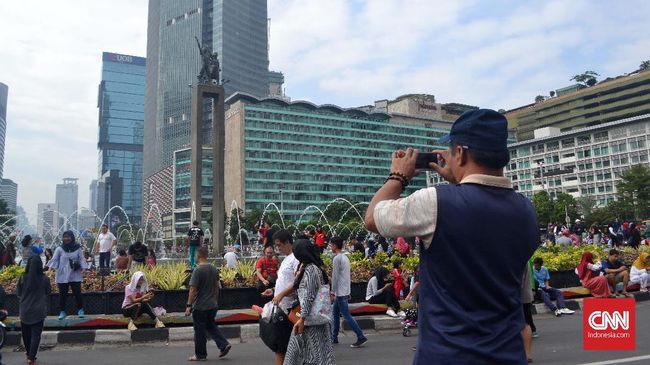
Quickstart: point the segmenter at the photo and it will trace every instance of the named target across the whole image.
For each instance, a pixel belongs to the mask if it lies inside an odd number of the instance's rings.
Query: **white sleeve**
[[[428,248],[436,228],[437,216],[437,192],[435,187],[418,190],[409,196],[395,200],[388,200],[379,202],[375,207],[373,217],[377,228],[380,234],[385,237],[414,236],[419,236],[422,240],[426,248]]]
[[[601,262],[598,262],[594,264],[589,264],[587,265],[590,270],[595,271],[600,271],[602,269],[602,265]]]

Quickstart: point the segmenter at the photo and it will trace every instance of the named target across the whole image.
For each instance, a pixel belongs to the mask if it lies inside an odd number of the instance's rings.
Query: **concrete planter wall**
[[[97,292],[83,293],[84,309],[86,314],[121,314],[121,309],[124,298],[124,292]],[[261,297],[256,288],[224,288],[220,290],[219,303],[219,309],[225,310],[230,309],[249,308],[255,304],[260,305],[267,300]],[[189,290],[171,290],[169,291],[156,291],[154,298],[151,303],[153,307],[162,306],[170,313],[185,311]],[[564,270],[550,273],[552,286],[556,288],[562,288],[580,286],[580,282],[574,270]],[[367,283],[351,283],[351,303],[365,302],[365,298]],[[19,302],[16,294],[8,294],[6,298],[6,305],[10,316],[18,316]],[[59,315],[59,293],[50,295],[50,315]],[[77,310],[73,294],[69,292],[66,309],[67,314],[76,314]]]

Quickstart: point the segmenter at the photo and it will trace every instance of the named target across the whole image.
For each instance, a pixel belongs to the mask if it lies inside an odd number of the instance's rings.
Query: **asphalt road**
[[[637,328],[636,335],[637,351],[615,352],[594,351],[586,352],[582,350],[582,313],[578,311],[575,315],[558,318],[548,315],[534,316],[540,337],[534,340],[533,345],[534,364],[587,364],[594,365],[623,364],[650,364],[650,315],[650,302],[644,302],[637,305]],[[190,344],[151,344],[122,348],[85,349],[81,348],[62,349],[57,347],[54,351],[44,351],[39,354],[39,364],[51,365],[90,364],[96,365],[111,364],[136,364],[140,365],[187,364],[186,359],[194,351]],[[417,342],[415,337],[405,338],[399,333],[368,333],[369,341],[366,347],[361,349],[350,349],[349,344],[353,342],[354,337],[340,336],[341,344],[335,346],[336,364],[373,365],[411,364],[413,354],[411,347]],[[268,349],[259,341],[249,343],[235,343],[228,357],[217,360],[218,350],[213,344],[209,344],[207,363],[224,364],[273,364],[273,359]],[[3,364],[24,364],[24,353],[4,353]]]

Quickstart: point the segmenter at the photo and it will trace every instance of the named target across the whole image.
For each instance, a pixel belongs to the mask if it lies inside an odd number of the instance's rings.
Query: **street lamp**
[[[280,184],[279,188],[280,198],[280,214],[283,219],[284,212],[283,203],[283,196],[284,184]]]

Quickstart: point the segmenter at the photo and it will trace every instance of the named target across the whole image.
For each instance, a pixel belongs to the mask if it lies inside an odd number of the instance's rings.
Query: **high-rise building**
[[[650,113],[650,69],[614,78],[609,78],[591,87],[583,87],[576,85],[554,91],[555,97],[542,99],[538,102],[510,110],[506,113],[509,123],[509,127],[517,127],[517,139],[521,141],[536,138],[533,131],[546,127],[556,128],[563,132],[594,126],[631,117]]]
[[[77,229],[77,220],[78,218],[76,213],[78,208],[78,191],[77,178],[64,178],[62,184],[57,184],[56,187],[55,203],[57,212],[55,222],[57,226],[63,226],[64,229]]]
[[[2,178],[0,181],[0,199],[5,201],[9,210],[9,211],[16,213],[17,201],[18,186],[13,180],[7,179]]]
[[[263,210],[270,203],[276,203],[287,217],[298,218],[310,204],[323,208],[334,199],[343,198],[355,202],[368,202],[387,176],[391,153],[400,148],[413,147],[423,150],[430,150],[437,147],[436,142],[449,129],[434,126],[436,120],[424,118],[403,122],[393,120],[390,114],[383,112],[368,112],[358,109],[344,109],[334,105],[317,105],[303,101],[288,102],[278,98],[268,98],[260,99],[237,92],[225,101],[229,108],[226,114],[225,189],[225,209],[229,210],[233,201],[246,210],[253,209]],[[424,177],[417,177],[407,189],[410,192],[426,185]],[[451,125],[438,120],[439,125]]]
[[[102,56],[102,80],[99,86],[98,105],[99,110],[98,175],[100,181],[108,172],[114,180],[116,173],[121,182],[120,195],[113,190],[110,203],[105,201],[98,203],[104,206],[108,205],[112,206],[117,205],[121,206],[132,221],[139,223],[142,212],[142,182],[143,140],[145,73],[146,62],[144,58],[128,55],[104,52]],[[100,194],[99,199],[106,198]]]
[[[0,82],[0,179],[3,175],[4,157],[5,148],[6,128],[6,121],[8,98],[8,86],[5,84]]]
[[[97,210],[97,199],[98,185],[98,181],[96,180],[92,180],[89,186],[89,209],[96,212]]]
[[[176,236],[186,234],[188,229],[191,225],[192,210],[191,197],[190,184],[191,186],[191,148],[175,151],[174,166],[174,183],[173,187],[174,195],[174,224]],[[201,221],[206,222],[210,211],[212,210],[212,203],[213,187],[212,164],[213,156],[211,147],[204,147],[202,153],[203,157],[202,170],[202,185],[201,189],[202,203]]]
[[[79,213],[78,224],[78,228],[85,236],[88,231],[96,231],[100,224],[98,219],[94,212],[90,210],[82,207]]]
[[[579,129],[564,132],[554,127],[536,131],[536,138],[514,143],[509,145],[511,159],[504,174],[511,179],[515,190],[529,197],[542,190],[546,191],[552,196],[560,192],[567,193],[575,197],[591,196],[598,206],[605,206],[610,202],[616,200],[617,186],[621,173],[632,166],[640,164],[650,167],[650,114],[628,118]]]
[[[267,0],[151,0],[149,4],[146,84],[145,103],[144,178],[148,178],[173,164],[174,151],[189,147],[190,142],[191,86],[196,83],[201,61],[195,37],[218,53],[221,67],[221,77],[227,96],[239,90],[261,98],[269,93],[267,7]],[[205,123],[204,143],[209,145],[210,123]],[[206,103],[203,114],[208,118],[211,105]]]
[[[120,224],[127,222],[127,218],[119,208],[113,208],[121,205],[124,186],[124,179],[120,175],[118,170],[109,170],[102,175],[99,180],[97,186],[97,194],[98,200],[96,213],[100,216],[104,223],[109,224],[111,230]],[[131,219],[131,216],[128,216],[129,222],[134,223]]]
[[[56,204],[50,203],[38,203],[37,228],[37,232],[38,236],[42,238],[47,243],[51,243],[59,234],[59,226],[56,221],[57,219],[56,208]]]

